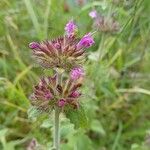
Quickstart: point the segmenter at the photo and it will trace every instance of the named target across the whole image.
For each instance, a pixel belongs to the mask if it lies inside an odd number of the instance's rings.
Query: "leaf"
[[[32,121],[36,121],[36,118],[39,117],[42,112],[35,107],[36,106],[31,106],[28,110],[27,112],[28,116],[28,118],[32,120]]]
[[[104,136],[106,135],[105,131],[103,127],[99,121],[97,120],[93,120],[91,124],[91,129],[96,132]]]
[[[5,137],[8,131],[8,130],[9,129],[5,128],[1,130],[0,131],[0,138],[3,137]]]
[[[88,123],[87,118],[85,112],[82,106],[81,105],[79,109],[70,109],[66,112],[66,116],[69,120],[70,118],[70,122],[73,123],[76,129],[81,127],[82,128],[88,127],[87,126]]]
[[[40,127],[43,128],[51,128],[53,125],[50,119],[45,119],[47,120],[44,120]]]

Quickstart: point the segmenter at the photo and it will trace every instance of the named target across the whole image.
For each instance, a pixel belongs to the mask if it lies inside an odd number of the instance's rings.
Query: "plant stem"
[[[102,33],[101,38],[100,44],[98,49],[99,53],[99,57],[98,62],[101,61],[102,57],[103,57],[104,49],[105,35],[105,33]]]
[[[55,107],[55,114],[54,127],[54,150],[59,150],[60,141],[59,128],[59,115],[60,113],[59,108]]]
[[[60,142],[59,126],[59,122],[60,108],[56,106],[55,106],[54,121],[54,139],[53,137],[54,143],[53,142],[54,147],[53,150],[59,150]],[[61,85],[62,80],[61,82],[62,78],[62,73],[63,71],[59,69],[56,70],[58,77],[57,83],[56,86],[57,89],[57,85]]]

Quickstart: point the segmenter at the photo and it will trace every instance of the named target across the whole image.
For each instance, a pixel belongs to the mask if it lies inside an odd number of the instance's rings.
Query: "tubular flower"
[[[78,91],[82,84],[80,78],[82,77],[78,77],[78,79],[73,82],[72,81],[69,77],[69,79],[62,78],[62,83],[58,83],[58,76],[56,75],[53,77],[46,77],[41,79],[39,83],[39,84],[34,87],[34,91],[32,95],[30,96],[31,104],[41,110],[46,112],[50,110],[56,106],[62,107],[69,106],[74,108],[78,108],[79,104],[78,99],[81,95],[80,91],[79,93]]]
[[[78,50],[79,49],[86,48],[92,47],[91,46],[95,43],[93,38],[91,34],[92,33],[89,33],[84,36],[83,37],[79,42],[77,45]]]
[[[83,68],[79,67],[77,68],[75,68],[71,70],[70,76],[72,80],[76,80],[84,76],[84,72]]]
[[[74,20],[71,20],[66,24],[65,29],[66,33],[68,37],[72,37],[76,34],[77,30],[77,27],[73,21]]]
[[[89,15],[91,18],[96,18],[97,16],[97,12],[98,11],[94,10],[90,12]]]
[[[29,44],[29,48],[33,49],[32,50],[33,56],[36,60],[38,64],[39,64],[43,67],[48,69],[51,68],[55,69],[58,68],[65,69],[63,70],[69,71],[73,68],[79,66],[81,66],[85,60],[85,48],[87,48],[93,45],[94,43],[94,41],[90,33],[85,35],[80,41],[77,37],[76,38],[75,32],[77,28],[73,21],[69,21],[66,26],[65,28],[66,32],[67,35],[57,38],[53,40],[49,40],[38,43],[39,42],[33,42]]]
[[[39,43],[35,42],[33,42],[29,44],[29,48],[34,49],[40,48],[39,47]]]
[[[64,107],[66,103],[65,99],[60,99],[58,102],[58,106],[60,107]]]

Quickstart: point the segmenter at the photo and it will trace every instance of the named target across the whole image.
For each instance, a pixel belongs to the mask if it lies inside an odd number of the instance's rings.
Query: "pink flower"
[[[77,91],[73,91],[70,96],[70,97],[77,98],[82,94]]]
[[[39,46],[39,43],[35,42],[33,42],[29,44],[29,48],[34,49],[39,48],[40,44]]]
[[[84,47],[87,48],[91,47],[95,42],[94,41],[93,36],[92,38],[91,33],[86,34],[82,39],[81,39],[77,45],[78,50],[79,49]]]
[[[90,12],[89,15],[92,19],[97,17],[97,12],[98,11],[94,10]]]
[[[49,91],[45,93],[45,100],[53,99],[52,98],[53,96],[52,95]]]
[[[84,76],[84,72],[83,68],[79,67],[77,68],[75,68],[71,70],[70,76],[72,80],[76,80],[79,79],[79,78]]]
[[[58,106],[60,107],[64,107],[66,103],[65,99],[60,99],[58,102]]]
[[[73,21],[74,20],[71,20],[66,24],[65,29],[66,33],[68,37],[74,36],[75,32],[76,34],[77,28],[77,27]]]

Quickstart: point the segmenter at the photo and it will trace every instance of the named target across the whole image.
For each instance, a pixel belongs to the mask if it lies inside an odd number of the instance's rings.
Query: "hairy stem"
[[[59,126],[59,122],[60,108],[56,106],[55,108],[54,119],[54,139],[53,137],[54,143],[53,142],[54,147],[53,150],[59,150],[60,145],[60,141]],[[62,78],[62,70],[57,69],[56,71],[58,76],[58,78],[56,86],[59,85],[61,85],[62,80],[61,82]]]
[[[59,128],[59,115],[60,113],[59,108],[55,107],[55,118],[54,122],[55,120],[54,125],[54,150],[59,150],[60,141]]]

